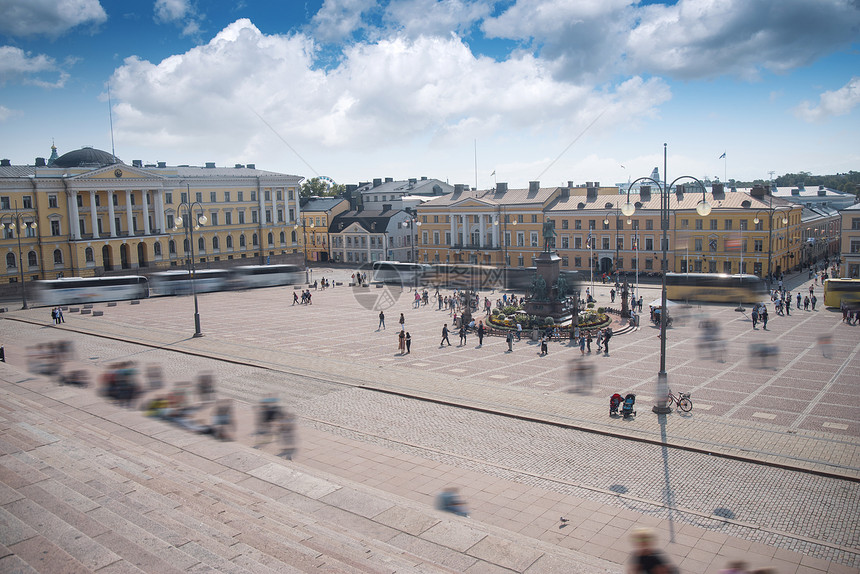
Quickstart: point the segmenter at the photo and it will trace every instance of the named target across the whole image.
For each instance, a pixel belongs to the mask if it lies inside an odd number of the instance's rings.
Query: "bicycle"
[[[682,412],[688,412],[692,410],[693,404],[689,393],[680,393],[676,396],[669,390],[666,406],[670,406],[674,403]]]

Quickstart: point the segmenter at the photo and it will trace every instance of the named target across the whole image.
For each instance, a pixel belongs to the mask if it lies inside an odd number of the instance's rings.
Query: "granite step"
[[[0,562],[45,573],[61,558],[71,564],[69,570],[185,572],[207,570],[230,572],[440,572],[493,571],[537,572],[562,570],[588,573],[621,571],[599,561],[493,526],[444,514],[412,501],[312,469],[243,444],[217,441],[102,401],[80,396],[93,390],[60,388],[47,382],[28,381],[25,389],[6,383],[0,365],[0,404],[12,407],[0,410],[5,452],[0,452],[0,523],[4,524]],[[45,542],[49,557],[33,554],[31,541]]]

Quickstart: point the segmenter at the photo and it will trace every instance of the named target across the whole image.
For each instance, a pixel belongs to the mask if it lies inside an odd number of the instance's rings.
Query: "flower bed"
[[[522,308],[509,306],[501,309],[494,309],[487,323],[499,329],[515,329],[518,322],[524,330],[553,328],[563,332],[570,332],[570,325],[563,326],[555,324],[552,318],[535,316],[526,314]],[[587,309],[578,315],[578,324],[580,328],[585,330],[598,329],[611,325],[613,319],[601,308],[597,310]]]

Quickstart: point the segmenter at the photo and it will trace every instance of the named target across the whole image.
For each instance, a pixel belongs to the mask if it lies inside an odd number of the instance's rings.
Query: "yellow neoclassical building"
[[[34,165],[13,165],[7,160],[0,160],[0,215],[4,227],[0,247],[3,253],[2,282],[6,284],[29,280],[125,273],[142,273],[183,265],[191,252],[185,225],[176,226],[178,215],[187,220],[206,221],[194,229],[194,256],[198,266],[219,266],[232,259],[247,259],[246,263],[301,261],[301,208],[299,198],[301,177],[260,170],[253,164],[217,168],[213,162],[202,166],[143,165],[139,160],[128,165],[109,153],[90,147],[57,156],[56,151],[48,161],[37,157]]]
[[[616,272],[658,272],[661,268],[660,196],[658,190],[643,185],[629,200],[637,208],[629,218],[620,212],[627,199],[616,187],[601,187],[598,182],[549,188],[541,187],[539,182],[531,182],[528,188],[512,189],[502,182],[489,191],[458,189],[452,194],[434,199],[417,208],[420,223],[419,258],[422,262],[456,262],[529,267],[543,247],[542,227],[545,220],[552,223],[556,233],[554,246],[562,260],[562,268],[601,275]],[[802,219],[803,207],[771,195],[766,188],[755,188],[748,193],[726,191],[716,184],[704,194],[713,209],[707,217],[700,217],[695,208],[703,198],[702,191],[679,185],[669,193],[668,268],[675,272],[747,273],[764,277],[770,272],[777,275],[798,266],[801,261],[804,230],[810,222]]]

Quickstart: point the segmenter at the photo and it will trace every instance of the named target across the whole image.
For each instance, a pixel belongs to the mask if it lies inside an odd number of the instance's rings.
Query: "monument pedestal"
[[[535,279],[535,285],[539,286],[526,301],[524,306],[526,314],[552,318],[557,325],[571,320],[573,316],[573,306],[569,304],[567,298],[571,293],[558,294],[558,287],[561,259],[555,252],[543,251],[535,259],[536,270]],[[569,290],[574,286],[567,286]]]

